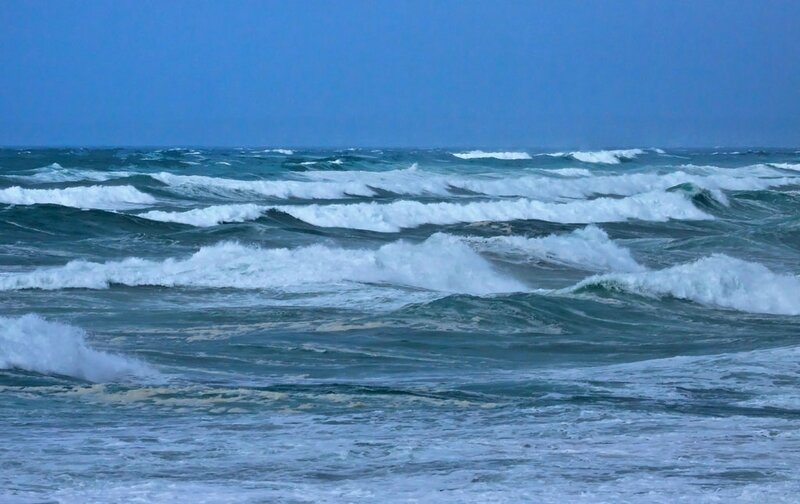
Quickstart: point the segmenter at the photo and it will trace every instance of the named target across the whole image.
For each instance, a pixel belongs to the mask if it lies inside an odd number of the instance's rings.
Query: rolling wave
[[[77,208],[88,209],[118,210],[138,207],[155,203],[156,199],[150,195],[142,192],[131,186],[96,186],[71,187],[60,189],[29,189],[16,186],[0,190],[0,203],[15,205],[53,204]]]
[[[642,149],[623,149],[619,150],[582,151],[563,152],[559,152],[548,154],[549,156],[558,157],[564,157],[574,159],[581,162],[596,164],[618,164],[624,161],[632,160],[640,155],[645,154],[646,151]]]
[[[245,180],[193,175],[178,175],[166,172],[149,175],[155,179],[172,187],[206,190],[215,193],[238,192],[284,199],[296,198],[303,199],[337,199],[349,196],[374,196],[375,192],[362,181],[354,181],[311,183],[306,181],[284,180]]]
[[[153,377],[156,372],[143,363],[126,357],[96,350],[85,344],[85,331],[76,327],[45,320],[33,313],[18,318],[0,317],[0,369],[20,369],[39,373],[63,375],[95,382],[102,382],[122,379],[128,377]]]
[[[525,160],[532,159],[528,153],[524,152],[516,152],[512,151],[508,152],[487,152],[479,150],[466,151],[468,152],[450,153],[455,157],[466,160],[481,159],[515,160]]]
[[[562,223],[588,223],[625,221],[631,219],[651,221],[666,221],[670,219],[699,220],[714,218],[693,205],[691,201],[681,194],[660,192],[651,192],[623,198],[601,198],[563,203],[549,203],[526,199],[456,203],[449,202],[427,203],[406,200],[383,204],[374,202],[349,204],[280,206],[273,208],[315,226],[360,229],[381,232],[396,232],[405,228],[412,228],[427,224],[443,225],[486,221],[501,222],[517,220],[539,220]]]
[[[257,219],[269,210],[276,210],[318,227],[338,227],[383,232],[394,232],[427,224],[442,225],[487,221],[500,222],[519,220],[540,220],[562,223],[618,222],[633,219],[662,222],[671,219],[696,220],[712,219],[713,217],[697,208],[683,194],[663,192],[651,192],[623,198],[601,198],[563,203],[552,203],[526,199],[456,203],[449,202],[431,203],[403,200],[385,204],[370,202],[352,204],[261,206],[249,204],[237,205],[218,205],[186,211],[169,212],[155,211],[139,214],[139,217],[166,222],[176,222],[202,227],[212,226],[227,222],[240,222]]]
[[[513,258],[520,257],[524,260],[534,260],[565,265],[584,270],[622,272],[638,272],[646,269],[634,260],[630,251],[611,240],[606,232],[594,225],[590,225],[585,228],[576,230],[566,235],[555,234],[532,238],[520,236],[467,237],[463,239],[479,250]]]
[[[157,261],[136,258],[100,263],[77,260],[60,267],[41,268],[25,273],[0,273],[0,290],[40,289],[51,290],[72,288],[105,289],[112,285],[254,289],[273,289],[279,291],[307,291],[305,286],[339,284],[346,282],[395,285],[451,293],[485,294],[525,290],[524,286],[515,280],[502,276],[493,269],[490,263],[458,238],[438,233],[419,245],[400,241],[387,244],[376,250],[354,249],[316,245],[291,249],[283,248],[267,249],[228,242],[202,248],[188,258]]]
[[[584,169],[563,169],[550,171],[560,176],[530,175],[506,177],[466,176],[442,174],[420,170],[415,166],[405,169],[379,172],[361,171],[313,171],[302,174],[306,181],[284,180],[269,181],[259,180],[253,181],[162,173],[150,176],[173,187],[189,187],[212,192],[224,191],[246,193],[284,199],[338,199],[351,196],[372,197],[380,190],[402,195],[431,195],[447,197],[454,196],[454,189],[492,196],[520,196],[546,201],[556,201],[600,195],[626,196],[656,190],[662,190],[688,182],[710,190],[759,190],[799,183],[800,177],[789,177],[764,165],[735,169],[688,167],[704,173],[692,173],[682,170],[666,173],[634,173],[594,176]]]
[[[210,194],[219,196],[251,198],[261,196],[279,199],[312,199],[324,200],[354,197],[375,197],[382,191],[403,195],[430,195],[448,197],[457,196],[459,190],[492,196],[520,196],[546,201],[556,201],[600,195],[612,195],[625,196],[655,190],[663,190],[676,185],[691,183],[710,190],[759,190],[799,183],[800,177],[786,175],[785,170],[794,170],[790,164],[758,165],[732,169],[688,165],[679,170],[666,173],[652,172],[596,175],[586,169],[568,168],[549,170],[545,174],[505,176],[469,176],[439,173],[421,170],[415,164],[408,168],[385,171],[311,171],[296,175],[305,180],[248,180],[200,175],[185,175],[170,173],[100,172],[89,170],[72,170],[65,174],[61,170],[38,174],[40,181],[101,181],[138,175],[148,176],[186,195],[199,196]]]
[[[774,273],[759,263],[750,262],[720,254],[715,254],[691,263],[679,265],[656,271],[646,271],[627,273],[613,273],[593,276],[577,284],[572,290],[579,290],[591,287],[597,287],[628,292],[641,295],[659,297],[666,296],[693,301],[705,305],[728,308],[746,312],[785,315],[800,315],[800,278],[794,275]]]

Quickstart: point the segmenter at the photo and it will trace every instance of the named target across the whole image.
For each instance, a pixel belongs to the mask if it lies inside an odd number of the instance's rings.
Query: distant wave
[[[137,215],[139,217],[155,221],[180,223],[200,227],[209,227],[225,223],[244,222],[259,219],[270,207],[253,204],[232,204],[230,205],[218,205],[190,210],[173,212],[165,211],[151,211]]]
[[[38,183],[58,183],[84,181],[100,182],[137,175],[137,173],[124,171],[104,171],[90,170],[75,168],[65,168],[56,162],[49,165],[35,169],[31,175],[5,175],[5,177],[22,181]]]
[[[63,375],[96,382],[112,381],[131,376],[154,376],[155,372],[143,363],[126,357],[95,350],[85,343],[85,332],[80,328],[55,322],[49,322],[36,315],[30,314],[18,318],[0,317],[0,369],[19,369],[41,373]]]
[[[524,290],[523,285],[494,271],[490,263],[457,238],[438,233],[418,245],[399,240],[376,249],[349,249],[320,245],[314,245],[292,249],[282,248],[267,249],[228,242],[202,248],[189,258],[158,261],[135,258],[103,263],[73,261],[61,267],[40,268],[26,273],[0,273],[0,290],[39,289],[49,290],[71,288],[104,289],[112,285],[289,290],[308,284],[338,284],[342,282],[389,284],[445,292],[483,294]]]
[[[560,175],[567,177],[590,177],[594,174],[589,170],[581,168],[562,168],[560,169],[555,169],[547,170],[548,173],[552,173]]]
[[[579,283],[572,290],[595,286],[649,296],[666,296],[693,301],[701,304],[733,309],[745,312],[790,315],[800,315],[800,280],[797,276],[774,273],[761,264],[750,262],[720,254],[715,254],[694,262],[675,266],[661,270],[629,273],[612,273],[591,277]]]
[[[269,210],[278,210],[317,227],[337,227],[386,232],[394,232],[427,224],[442,225],[486,221],[500,222],[532,219],[564,223],[618,222],[633,219],[652,221],[665,221],[671,219],[696,220],[713,218],[697,208],[684,195],[676,193],[654,192],[622,198],[601,198],[563,203],[550,203],[526,199],[461,203],[426,203],[405,200],[384,204],[374,202],[349,204],[264,206],[252,205],[218,205],[182,212],[154,211],[138,215],[144,218],[165,222],[175,222],[204,227],[230,222],[240,222],[257,219]]]
[[[123,186],[96,186],[74,187],[59,189],[29,189],[16,186],[0,190],[0,203],[19,205],[52,204],[85,209],[99,209],[114,210],[132,208],[155,203],[155,198],[148,194],[144,193],[129,185]]]
[[[683,171],[678,171],[661,174],[657,173],[630,173],[626,174],[563,178],[534,176],[490,179],[470,178],[449,180],[448,185],[478,193],[495,196],[523,196],[543,201],[558,201],[566,199],[584,198],[596,195],[610,195],[627,196],[657,190],[665,190],[673,186],[690,183],[707,190],[759,190],[793,184],[800,182],[798,177],[780,177],[777,171],[768,169],[760,172],[754,172],[758,167],[747,167],[740,169],[713,169],[704,174],[694,174]]]
[[[532,238],[519,236],[467,237],[463,239],[483,251],[504,255],[521,256],[526,259],[532,258],[546,262],[562,264],[581,269],[596,271],[631,272],[643,271],[646,269],[635,261],[629,250],[612,241],[604,230],[592,225],[565,235],[556,234]]]
[[[288,149],[274,148],[276,149],[268,149],[264,152],[270,152],[278,154],[287,155],[293,155],[295,151]]]
[[[625,221],[631,218],[652,221],[665,221],[671,219],[695,220],[713,218],[697,208],[683,195],[674,193],[654,192],[622,198],[602,198],[564,203],[548,203],[526,199],[507,201],[486,201],[466,203],[424,203],[416,201],[398,201],[386,204],[370,203],[280,206],[275,208],[305,222],[321,227],[337,227],[370,230],[381,232],[396,232],[404,228],[412,228],[427,224],[443,225],[460,223],[486,221],[499,222],[516,220],[533,219],[564,223],[583,223]]]
[[[617,164],[625,160],[631,160],[646,152],[642,149],[626,149],[624,150],[611,150],[589,151],[555,152],[547,155],[555,157],[568,157],[584,163]]]
[[[626,196],[654,190],[662,190],[687,182],[711,190],[757,190],[798,183],[800,178],[783,176],[778,170],[761,165],[727,170],[710,166],[702,169],[703,173],[696,174],[681,170],[667,173],[635,173],[595,175],[584,169],[569,168],[547,171],[560,176],[532,175],[504,177],[468,176],[430,172],[411,167],[406,169],[383,171],[311,171],[300,175],[307,180],[242,180],[200,176],[177,175],[166,172],[150,175],[171,187],[219,193],[257,194],[282,199],[338,199],[350,196],[373,197],[379,190],[404,195],[423,195],[454,196],[454,189],[494,196],[522,196],[545,201],[555,201],[599,195],[613,195]]]
[[[484,159],[491,158],[501,160],[524,160],[531,159],[531,156],[525,152],[487,152],[479,150],[472,150],[472,151],[457,153],[450,153],[454,156],[464,160],[479,159]]]
[[[255,194],[283,199],[295,198],[304,199],[338,199],[348,195],[359,196],[373,196],[376,192],[363,183],[357,181],[338,183],[311,183],[306,181],[288,180],[244,180],[195,175],[178,175],[166,172],[149,175],[153,178],[172,187],[181,187],[198,190],[204,190],[218,193],[223,192],[234,192]]]
[[[597,195],[613,195],[626,196],[654,190],[661,190],[687,182],[711,190],[757,190],[798,183],[800,178],[786,176],[785,170],[793,170],[793,164],[758,165],[732,169],[686,165],[680,170],[666,173],[644,172],[599,175],[582,168],[565,168],[545,171],[538,174],[505,176],[445,174],[421,170],[414,164],[409,168],[384,171],[312,171],[296,174],[297,180],[247,180],[197,175],[183,175],[166,172],[142,174],[164,183],[172,190],[188,196],[213,195],[228,198],[251,199],[255,196],[265,196],[277,199],[294,199],[323,200],[353,197],[373,197],[384,191],[404,195],[430,195],[452,197],[460,190],[493,196],[521,196],[546,201],[560,201]],[[71,179],[101,180],[116,175],[128,177],[137,174],[129,172],[112,172],[77,171],[69,173]],[[54,180],[63,176],[56,172]]]

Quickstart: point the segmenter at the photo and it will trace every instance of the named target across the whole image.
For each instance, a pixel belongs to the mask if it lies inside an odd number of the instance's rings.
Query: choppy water
[[[800,155],[796,150],[704,151],[643,149],[589,152],[502,152],[427,150],[4,150],[0,156],[0,502],[798,502],[800,483]]]

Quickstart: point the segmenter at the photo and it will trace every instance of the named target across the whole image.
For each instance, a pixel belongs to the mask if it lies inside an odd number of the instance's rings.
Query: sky
[[[214,1],[75,1],[1,0],[0,5],[0,146],[118,146],[453,147],[551,147],[800,146],[800,2],[793,0],[662,0],[532,0]]]

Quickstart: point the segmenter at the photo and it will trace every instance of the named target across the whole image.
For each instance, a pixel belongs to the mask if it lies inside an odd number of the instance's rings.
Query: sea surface
[[[205,149],[0,149],[0,503],[395,503],[800,502],[800,152],[795,149],[637,149],[555,152],[551,150]]]

